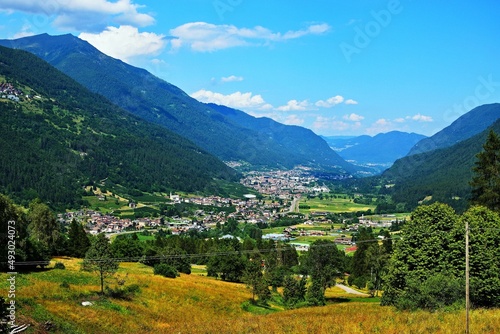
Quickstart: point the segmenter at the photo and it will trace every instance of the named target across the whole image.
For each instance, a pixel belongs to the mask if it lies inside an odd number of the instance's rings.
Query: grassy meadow
[[[371,205],[354,203],[353,199],[346,196],[337,196],[337,198],[327,198],[321,199],[317,197],[315,198],[305,198],[301,199],[299,204],[300,210],[299,208],[300,213],[307,214],[318,212],[327,212],[338,213],[349,212],[366,211],[370,209],[373,211],[376,207],[376,205]],[[305,205],[309,208],[304,208]]]
[[[203,267],[195,266],[191,275],[182,275],[175,280],[153,275],[150,267],[136,263],[121,263],[118,273],[107,281],[110,286],[116,286],[117,280],[124,280],[126,285],[137,284],[141,290],[130,299],[100,298],[97,293],[99,286],[97,275],[80,271],[79,259],[61,258],[56,260],[65,263],[66,269],[50,269],[17,276],[16,288],[17,322],[32,324],[25,333],[226,333],[411,333],[456,333],[464,331],[465,311],[441,312],[400,312],[391,307],[380,307],[377,299],[358,297],[346,293],[337,286],[327,290],[328,305],[323,307],[313,307],[290,310],[284,310],[271,302],[268,308],[256,307],[248,303],[252,293],[242,284],[229,283],[204,276]],[[471,314],[471,333],[500,333],[500,310],[474,310]],[[7,296],[6,274],[0,274],[0,289],[3,296]],[[93,306],[82,306],[82,301],[91,301]]]

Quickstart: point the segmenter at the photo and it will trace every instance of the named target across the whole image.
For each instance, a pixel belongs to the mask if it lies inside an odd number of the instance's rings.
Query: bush
[[[61,262],[56,262],[55,267],[54,265],[54,269],[65,269],[65,265]]]
[[[297,280],[289,275],[284,278],[283,299],[284,303],[289,308],[293,308],[297,304],[301,302],[305,301],[306,291],[307,291],[306,286],[306,279],[304,275],[301,280]]]
[[[408,280],[406,290],[396,299],[395,306],[399,309],[408,310],[423,309],[431,311],[446,308],[453,308],[459,304],[463,305],[464,283],[463,279],[454,277],[443,272],[428,278],[423,282],[413,279]]]
[[[154,274],[157,275],[161,275],[165,277],[171,278],[175,278],[179,275],[178,274],[177,270],[173,266],[163,263],[161,263],[154,266]]]
[[[140,291],[140,287],[136,284],[131,284],[131,285],[123,287],[116,287],[115,289],[111,288],[108,286],[106,286],[105,291],[105,295],[112,298],[119,299],[130,300],[134,296]]]
[[[351,285],[355,286],[360,289],[365,289],[367,285],[368,278],[364,276],[360,276],[358,277],[354,277],[354,279],[350,282],[350,286]]]
[[[60,287],[63,288],[68,289],[70,288],[70,284],[68,282],[64,282],[60,284]]]
[[[326,300],[324,294],[324,289],[321,285],[321,284],[315,281],[314,280],[307,290],[306,295],[306,300],[309,306],[321,306],[326,304]]]

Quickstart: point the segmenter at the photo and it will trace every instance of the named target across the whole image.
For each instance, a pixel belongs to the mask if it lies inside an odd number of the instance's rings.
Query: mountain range
[[[451,146],[463,140],[471,137],[485,130],[500,117],[500,112],[497,104],[491,104],[479,106],[462,115],[451,124],[444,129],[430,137],[420,141],[413,147],[411,149],[408,154],[409,155],[431,151],[437,149]]]
[[[31,52],[41,59],[22,51],[0,48],[0,80],[13,82],[31,95],[40,97],[17,103],[2,100],[2,124],[0,140],[4,161],[16,162],[1,164],[0,192],[15,194],[14,198],[24,200],[38,196],[54,203],[74,206],[83,186],[106,180],[107,185],[133,193],[175,190],[221,192],[221,182],[235,182],[240,175],[220,160],[243,169],[291,168],[300,165],[311,167],[339,178],[380,173],[392,164],[378,179],[385,192],[409,211],[420,203],[439,200],[458,208],[465,207],[470,191],[469,183],[476,154],[480,151],[489,130],[500,132],[500,103],[480,106],[461,116],[449,126],[429,138],[418,134],[393,131],[385,134],[347,138],[321,137],[302,127],[281,124],[269,118],[255,118],[239,110],[218,105],[200,103],[175,86],[154,76],[146,71],[105,55],[86,42],[71,35],[53,36],[44,34],[13,40],[0,40],[0,44]]]
[[[415,152],[424,147],[432,145],[434,149],[421,153],[409,155],[396,161],[393,166],[384,172],[381,177],[386,183],[390,185],[389,192],[393,196],[393,201],[407,204],[407,210],[412,209],[420,203],[439,201],[450,204],[457,209],[462,210],[466,208],[470,194],[469,182],[473,176],[472,168],[476,161],[476,155],[480,152],[490,130],[500,134],[500,102],[477,107],[460,117],[449,126],[429,138],[424,139],[417,144],[411,152]]]
[[[348,161],[358,165],[368,166],[375,169],[379,172],[381,172],[389,167],[398,159],[406,156],[411,148],[427,136],[414,133],[408,133],[397,131],[392,131],[387,133],[381,133],[374,136],[365,135],[354,137],[323,137],[333,150],[334,150],[343,158]]]
[[[186,139],[165,128],[148,122],[116,106],[100,95],[90,91],[46,62],[30,53],[0,46],[0,83],[11,86],[17,93],[17,101],[0,98],[0,193],[6,193],[20,203],[38,197],[56,207],[76,207],[80,205],[84,186],[99,185],[113,191],[117,189],[124,195],[142,194],[142,192],[193,191],[204,191],[211,193],[223,191],[223,182],[238,182],[240,175],[217,158]]]
[[[283,125],[268,119],[257,120],[253,117],[197,101],[175,86],[154,76],[145,70],[127,64],[104,54],[88,43],[72,35],[51,36],[43,34],[12,40],[0,40],[0,44],[12,48],[26,50],[42,58],[92,91],[101,94],[117,105],[147,121],[158,124],[189,139],[202,148],[224,161],[231,161],[258,168],[292,168],[298,165],[308,166],[335,172],[341,175],[355,174],[362,169],[347,162],[336,153],[319,137],[312,132],[300,127]],[[254,124],[264,125],[263,129]],[[288,140],[293,138],[293,144]]]

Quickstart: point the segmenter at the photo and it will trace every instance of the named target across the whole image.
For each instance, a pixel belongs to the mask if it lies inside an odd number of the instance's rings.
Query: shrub
[[[119,299],[129,300],[139,292],[140,292],[140,287],[136,284],[132,284],[124,287],[109,288],[111,287],[107,286],[106,285],[105,291],[105,295],[112,298]]]
[[[403,293],[396,299],[395,306],[399,309],[409,310],[422,309],[432,311],[445,308],[453,308],[459,304],[464,305],[463,300],[464,282],[462,278],[457,278],[445,273],[440,273],[429,277],[422,282],[415,279],[409,279],[407,283],[407,287]]]
[[[326,304],[326,300],[324,294],[325,291],[320,283],[314,280],[307,290],[306,295],[306,299],[307,303],[311,306],[321,306]]]
[[[64,282],[60,284],[60,287],[63,288],[68,289],[70,288],[70,284],[68,282]]]
[[[55,269],[65,269],[65,267],[64,263],[60,262],[56,262],[54,268]]]
[[[165,277],[171,278],[175,278],[179,275],[178,274],[177,270],[172,266],[164,263],[161,263],[154,266],[154,274],[157,275],[161,275]]]

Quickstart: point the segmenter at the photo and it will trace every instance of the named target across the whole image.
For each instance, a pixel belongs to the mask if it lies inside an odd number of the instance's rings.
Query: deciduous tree
[[[324,295],[325,289],[335,284],[335,279],[343,274],[344,266],[344,256],[343,252],[339,251],[335,243],[327,240],[318,240],[311,244],[309,251],[305,259],[305,267],[312,280],[312,284],[309,289],[312,300],[316,300],[320,303],[324,302],[323,298],[319,298],[320,295]]]
[[[97,272],[99,275],[100,280],[101,294],[104,294],[104,286],[105,278],[114,274],[118,270],[119,264],[113,257],[108,238],[101,232],[94,240],[86,254],[81,268],[86,271]]]
[[[485,307],[500,307],[500,216],[498,213],[481,206],[475,206],[466,211],[461,218],[461,227],[463,230],[466,220],[469,224],[470,234],[470,292],[471,302],[474,306]],[[457,261],[457,265],[463,265],[463,255],[461,261]]]
[[[62,236],[60,232],[59,225],[57,222],[53,213],[47,205],[38,200],[35,200],[30,203],[28,215],[30,236],[34,239],[40,242],[43,246],[47,248],[51,254],[55,254],[57,244]]]
[[[385,277],[384,292],[381,304],[397,305],[400,297],[407,296],[408,282],[413,281],[424,282],[429,276],[444,272],[454,277],[463,277],[463,266],[457,266],[457,260],[463,264],[464,258],[461,251],[464,247],[463,240],[463,230],[461,234],[457,228],[458,217],[452,208],[447,205],[439,203],[435,203],[431,205],[418,207],[412,214],[410,219],[403,228],[400,239],[394,246],[394,251],[389,263],[388,272]]]

